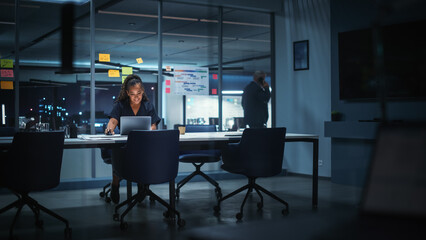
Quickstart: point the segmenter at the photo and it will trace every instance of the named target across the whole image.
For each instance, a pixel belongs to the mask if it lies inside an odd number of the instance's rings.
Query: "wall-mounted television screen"
[[[339,59],[339,76],[340,100],[373,100],[377,98],[378,92],[378,76],[383,76],[385,87],[386,98],[396,100],[401,99],[426,100],[426,38],[424,33],[426,29],[426,20],[411,22],[384,26],[377,29],[378,37],[377,50],[379,54],[374,54],[373,29],[365,29],[346,32],[342,32],[338,34]],[[381,71],[376,66],[381,62],[383,67]],[[381,56],[379,59],[375,56]]]

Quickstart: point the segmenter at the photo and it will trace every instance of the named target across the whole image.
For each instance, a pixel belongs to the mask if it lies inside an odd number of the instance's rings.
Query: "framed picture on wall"
[[[309,41],[307,40],[302,40],[304,41],[299,41],[293,42],[293,47],[294,67],[294,71],[303,70],[308,70],[309,68]]]

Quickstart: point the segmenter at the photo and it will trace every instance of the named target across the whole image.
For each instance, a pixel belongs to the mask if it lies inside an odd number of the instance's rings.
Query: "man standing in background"
[[[244,89],[244,92],[242,98],[242,106],[244,110],[244,121],[247,126],[248,124],[250,128],[266,128],[266,124],[269,116],[268,111],[268,103],[270,99],[270,95],[269,84],[265,80],[266,76],[265,72],[261,71],[256,71],[253,76],[253,81],[248,84]]]

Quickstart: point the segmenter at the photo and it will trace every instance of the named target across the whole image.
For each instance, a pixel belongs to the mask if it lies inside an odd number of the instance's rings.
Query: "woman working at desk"
[[[118,126],[120,117],[123,116],[151,116],[151,129],[156,130],[158,124],[161,120],[156,113],[154,107],[147,97],[141,78],[138,76],[133,74],[127,76],[123,83],[117,100],[114,104],[113,108],[111,112],[109,121],[105,130],[105,134],[114,134],[114,129]],[[114,168],[122,158],[123,154],[118,150],[113,150],[112,158],[113,164],[113,178],[111,186],[111,200],[115,203],[119,203],[119,183],[121,179],[117,174]]]

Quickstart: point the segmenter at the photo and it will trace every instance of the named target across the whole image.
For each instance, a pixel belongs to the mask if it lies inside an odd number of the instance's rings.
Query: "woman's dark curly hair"
[[[138,84],[140,84],[143,91],[142,102],[146,102],[149,101],[148,96],[147,98],[146,92],[144,86],[140,77],[134,74],[132,74],[127,76],[123,83],[120,91],[119,96],[116,101],[122,101],[129,100],[129,97],[127,93],[127,92],[131,86],[132,87]]]

